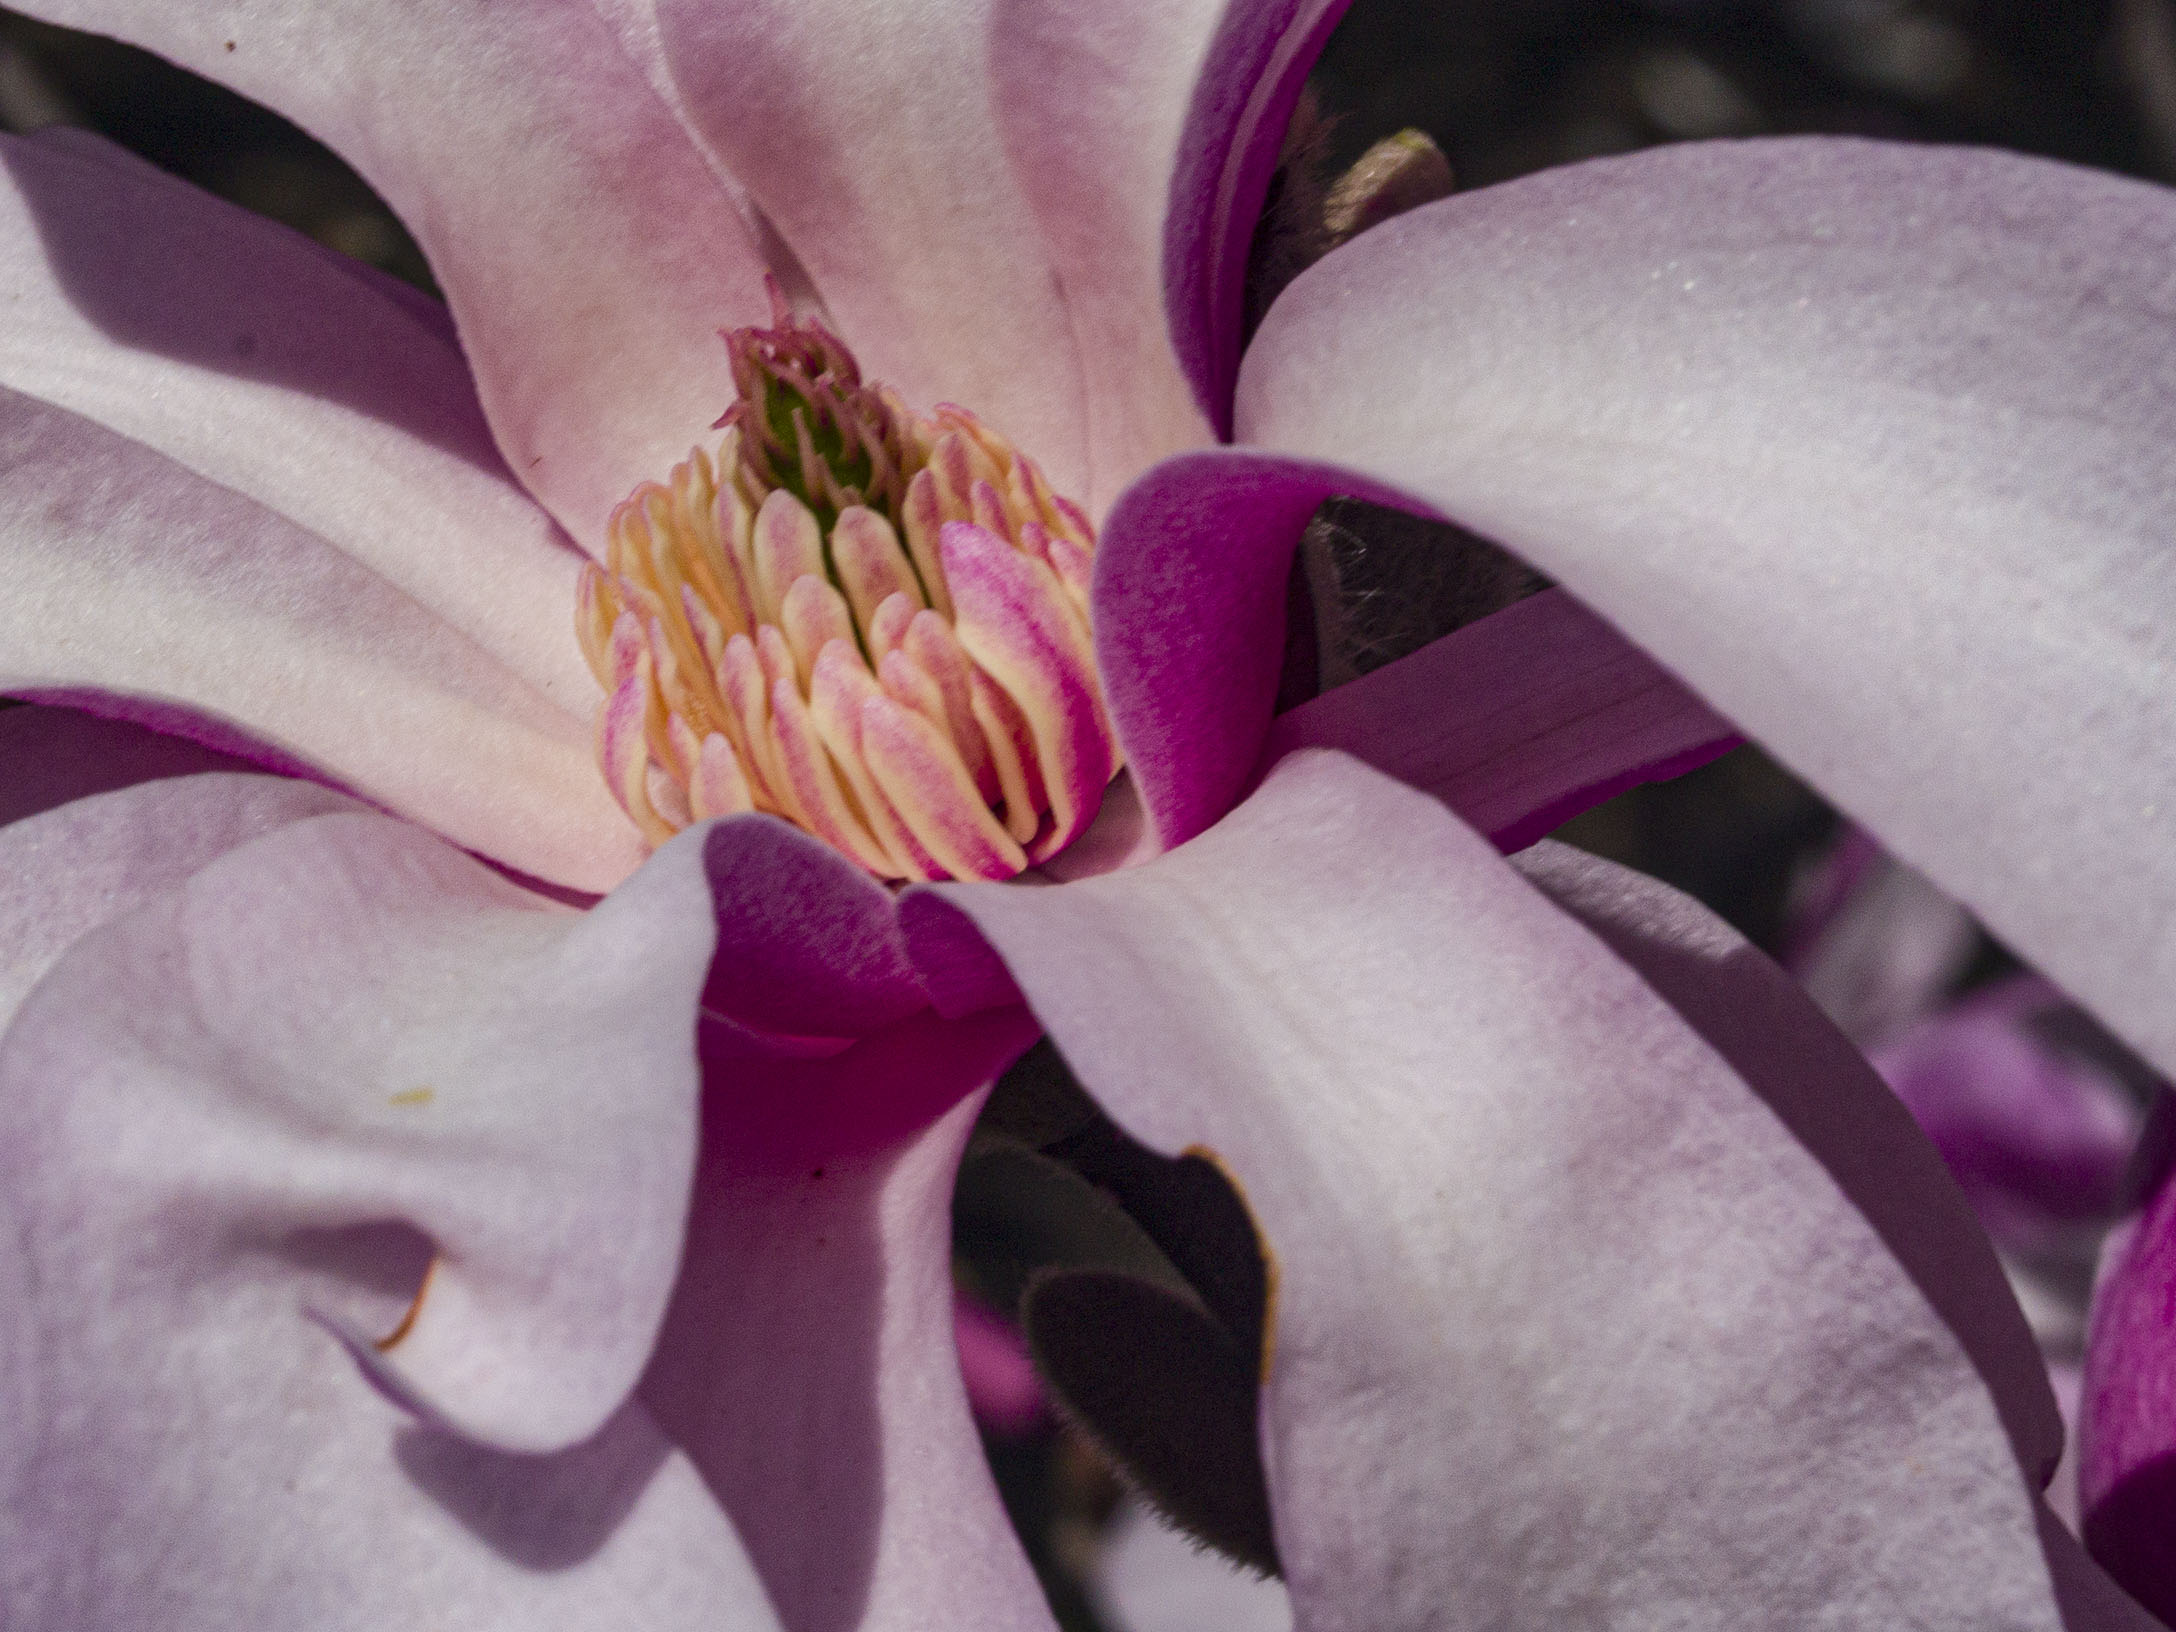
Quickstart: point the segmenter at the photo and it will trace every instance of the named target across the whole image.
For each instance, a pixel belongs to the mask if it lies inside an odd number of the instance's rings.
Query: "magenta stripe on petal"
[[[1248,786],[1271,720],[1284,643],[1287,579],[1292,556],[1309,517],[1325,498],[1344,494],[1429,513],[1374,481],[1336,467],[1236,450],[1211,450],[1170,458],[1143,475],[1117,501],[1095,552],[1093,598],[1097,658],[1117,739],[1161,847],[1170,849],[1205,830],[1226,812]]]
[[[1680,774],[1739,743],[1734,729],[1639,650],[1559,589],[1543,592],[1286,713],[1274,722],[1263,752],[1264,767],[1300,747],[1334,747],[1442,800],[1506,851],[1523,848],[1571,816],[1636,783]]]
[[[716,910],[719,937],[703,999],[705,1008],[767,1033],[806,1037],[863,1035],[908,1017],[927,1002],[908,956],[893,894],[845,855],[811,835],[768,816],[722,820],[706,834],[704,860]]]
[[[767,495],[753,522],[752,551],[762,602],[760,610],[766,622],[777,620],[790,587],[803,576],[821,576],[824,571],[822,537],[815,518],[791,493],[778,489]]]
[[[1174,348],[1200,406],[1221,438],[1232,435],[1231,400],[1239,362],[1248,251],[1288,125],[1309,70],[1351,0],[1235,0],[1213,39],[1189,112],[1168,201],[1164,249],[1167,319]]]
[[[888,596],[877,605],[866,633],[871,657],[880,661],[883,655],[899,647],[910,622],[923,607],[916,598],[903,591]]]
[[[646,727],[650,686],[650,667],[647,651],[638,652],[629,671],[600,711],[598,723],[599,754],[611,792],[629,816],[641,825],[645,801],[641,789],[648,762]]]

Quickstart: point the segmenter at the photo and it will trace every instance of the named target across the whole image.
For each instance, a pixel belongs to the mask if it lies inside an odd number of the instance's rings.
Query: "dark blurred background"
[[[1441,146],[1460,188],[1486,185],[1544,167],[1665,142],[1776,133],[1841,132],[1905,140],[2001,145],[2156,179],[2176,180],[2176,0],[1359,0],[1332,40],[1313,85],[1329,126],[1329,169],[1334,174],[1383,136],[1415,126]],[[350,169],[280,118],[134,50],[0,13],[0,125],[19,131],[59,122],[89,126],[186,179],[429,289],[429,268],[399,224]],[[1784,933],[1793,893],[1835,838],[1838,822],[1815,796],[1749,748],[1667,786],[1639,790],[1579,819],[1563,834],[1697,894],[1773,951]],[[1098,1533],[1119,1500],[1120,1482],[1087,1438],[1046,1413],[988,1431],[994,1466],[1064,1621],[1083,1630],[1099,1625],[1081,1580],[1095,1568]],[[964,1197],[960,1238],[963,1284],[986,1293],[1019,1280],[1003,1209],[987,1194]]]

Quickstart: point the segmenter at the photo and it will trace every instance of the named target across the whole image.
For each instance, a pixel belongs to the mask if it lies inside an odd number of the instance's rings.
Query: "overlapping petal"
[[[0,825],[0,875],[6,890],[0,915],[0,1030],[44,973],[82,936],[180,882],[227,851],[288,822],[356,807],[341,795],[305,782],[214,773],[165,778],[68,802]],[[49,729],[36,741],[22,724],[62,728],[79,721],[97,737],[104,722],[58,710],[16,710],[0,716],[0,749],[12,771],[64,746]]]
[[[1284,651],[1290,561],[1310,516],[1332,494],[1394,495],[1347,470],[1246,450],[1209,450],[1167,460],[1133,484],[1112,514],[1098,552],[1094,592],[1098,659],[1116,730],[1156,839],[1167,848],[1206,830],[1246,790],[1263,760],[1303,746],[1337,747],[1449,800],[1468,820],[1508,845],[1526,843],[1581,809],[1635,782],[1680,773],[1734,743],[1734,729],[1615,632],[1559,595],[1537,596],[1271,721]]]
[[[31,1450],[5,1474],[2,1546],[34,1626],[157,1613],[166,1625],[358,1625],[429,1613],[489,1625],[694,1624],[1048,1626],[977,1455],[952,1354],[944,1202],[981,1082],[1029,1037],[1006,972],[809,845],[751,821],[680,840],[578,926],[413,830],[323,808],[323,790],[186,781],[48,812],[0,841],[91,846],[79,876],[135,906],[101,929],[26,891],[29,1001],[0,1049],[13,1297],[40,1314],[0,1352]],[[1849,1143],[1899,1121],[1839,1053],[1841,1119],[1814,1092],[1822,1046],[1778,1079],[1699,977],[1743,949],[1604,873],[1536,864],[1583,931],[1437,805],[1336,757],[1298,756],[1221,826],[1263,743],[1281,571],[1213,597],[1242,614],[1175,662],[1248,664],[1205,773],[1129,737],[1166,859],[1058,889],[952,889],[1119,1118],[1160,1148],[1212,1144],[1247,1188],[1280,1270],[1263,1422],[1282,1550],[1307,1627],[1433,1625],[1443,1608],[1577,1625],[1746,1615],[2052,1626],[2107,1586],[2042,1523],[2026,1480],[2052,1457],[2044,1385],[1998,1277],[1922,1146]],[[2176,939],[2139,949],[2095,902],[2170,906],[2167,572],[2155,553],[2176,384],[2135,335],[2170,323],[2171,212],[2133,189],[2007,160],[1780,147],[1605,167],[1451,204],[1338,256],[1286,299],[1239,394],[1239,431],[1343,468],[1265,460],[1270,566],[1323,491],[1411,491],[1554,572],[2161,1053]],[[417,230],[452,298],[501,447],[584,542],[631,479],[677,458],[719,406],[706,331],[749,316],[770,222],[879,378],[984,410],[1102,507],[1123,474],[1202,430],[1148,311],[1159,206],[1178,360],[1213,418],[1234,365],[1245,241],[1279,128],[1335,0],[1071,12],[1025,0],[892,10],[671,0],[412,9],[345,0],[304,27],[274,8],[51,0],[51,14],[132,35],[291,111],[353,157]],[[33,320],[0,344],[4,684],[178,703],[531,872],[603,888],[633,863],[568,711],[571,646],[530,635],[569,568],[480,446],[452,351],[425,309],[288,242],[195,208],[116,158],[73,145],[13,149],[13,279]],[[1505,808],[1594,797],[1592,717],[1643,730],[1635,771],[1712,750],[1729,728],[1591,621],[1569,647],[1620,665],[1533,725],[1564,737]],[[1449,749],[1376,728],[1466,674],[1448,648],[1271,741],[1364,743],[1464,808],[1497,788],[1515,662],[1497,659]],[[680,1261],[698,1000],[708,1004],[708,1137],[688,1261],[638,1403],[627,1404]],[[133,267],[165,256],[213,280],[235,244],[250,273],[211,307],[142,292]],[[207,800],[202,824],[125,864],[98,856]],[[141,244],[77,194],[93,174],[155,224]],[[130,1473],[192,1464],[205,1435],[236,1451],[187,1488]],[[443,552],[474,500],[497,556]],[[1140,602],[1186,577],[1106,571]]]
[[[0,1047],[0,1116],[6,1120],[9,1460],[0,1471],[0,1561],[12,1626],[382,1627],[389,1619],[485,1626],[772,1625],[761,1588],[699,1478],[628,1395],[648,1355],[676,1270],[696,1133],[692,1032],[712,932],[694,843],[664,853],[606,906],[580,917],[526,894],[417,830],[363,813],[289,819],[78,940],[21,1006]],[[15,824],[0,843],[59,822],[80,842],[76,865],[120,879],[161,853],[138,845],[145,820],[194,813],[194,846],[210,846],[337,797],[296,784],[214,776],[149,784]]]
[[[9,570],[0,601],[0,690],[107,694],[100,706],[245,743],[252,752],[321,769],[368,797],[525,871],[577,887],[609,889],[639,857],[639,842],[597,778],[583,721],[551,703],[481,648],[349,556],[276,514],[95,423],[32,398],[0,390],[0,544]]]
[[[666,471],[704,432],[730,392],[714,331],[763,316],[762,261],[754,231],[604,16],[586,0],[545,0],[512,8],[471,1],[425,5],[346,0],[301,9],[253,0],[171,6],[159,0],[48,0],[22,8],[57,23],[114,35],[157,52],[289,116],[355,164],[418,238],[450,303],[506,461],[586,547],[598,544],[607,512],[642,475]]]
[[[1634,785],[1683,774],[1738,744],[1736,731],[1656,664],[1560,591],[1547,590],[1282,714],[1274,721],[1261,753],[1268,762],[1307,746],[1339,749],[1411,786],[1432,793],[1507,852],[1523,848],[1578,813]]]
[[[1011,1007],[953,1024],[926,1015],[866,1041],[838,1060],[769,1067],[713,1058],[708,1073],[704,1153],[682,1280],[641,1397],[691,1458],[738,1529],[783,1621],[797,1632],[870,1632],[947,1625],[1048,1632],[1050,1613],[1003,1512],[969,1414],[953,1337],[949,1205],[957,1164],[985,1084],[1035,1037],[1026,1013]]]
[[[89,134],[56,128],[30,139],[0,138],[0,279],[10,319],[0,338],[0,386],[93,420],[315,533],[435,613],[565,710],[585,715],[595,688],[566,627],[580,557],[509,475],[492,442],[444,307],[284,228],[212,198]]]
[[[1172,341],[1196,399],[1220,436],[1231,435],[1230,403],[1241,356],[1249,252],[1286,131],[1311,68],[1351,0],[1237,0],[1225,9],[1194,86],[1172,178],[1163,241],[1165,312]]]
[[[1816,1102],[1773,1106],[1642,980],[1433,802],[1335,754],[1288,758],[1247,804],[1208,834],[1147,866],[1043,892],[940,886],[1002,952],[1072,1064],[1129,1131],[1162,1151],[1211,1147],[1242,1185],[1276,1264],[1262,1424],[1279,1547],[1302,1627],[1434,1626],[1448,1603],[1479,1619],[1524,1624],[2062,1624],[2027,1485],[1980,1372],[1866,1219],[1792,1133]],[[1981,1354],[2031,1354],[1990,1262],[1959,1278],[1934,1257],[1941,1293],[2012,1327]],[[2051,1451],[2045,1387],[2015,1420],[2037,1459]],[[1861,1067],[1837,1092],[1881,1096]],[[1988,1257],[1967,1225],[1952,1253]],[[1940,1241],[1939,1208],[1916,1218]]]
[[[1089,478],[1085,500],[1099,516],[1116,496],[1116,485],[1161,456],[1209,439],[1210,421],[1194,400],[1165,326],[1164,237],[1166,219],[1192,221],[1199,209],[1172,212],[1174,180],[1192,155],[1189,119],[1214,42],[1247,32],[1246,20],[1266,8],[1220,0],[1080,6],[1057,0],[1001,0],[992,13],[990,64],[998,126],[1045,244],[1069,318],[1083,379]]]
[[[1442,202],[1367,234],[1295,282],[1256,338],[1238,394],[1239,434],[1396,484],[1547,570],[1851,812],[2165,1068],[2176,1061],[2176,792],[2172,670],[2176,564],[2166,545],[2176,488],[2164,451],[2176,429],[2176,200],[2164,189],[1998,153],[1801,140],[1667,149],[1557,172]]]
[[[7,588],[0,592],[0,685],[71,696],[325,775],[525,871],[584,889],[607,889],[639,859],[639,842],[594,775],[586,714],[593,691],[567,622],[578,556],[499,464],[442,309],[289,233],[208,198],[91,138],[64,134],[4,143],[0,267],[13,318],[0,344],[7,450]]]

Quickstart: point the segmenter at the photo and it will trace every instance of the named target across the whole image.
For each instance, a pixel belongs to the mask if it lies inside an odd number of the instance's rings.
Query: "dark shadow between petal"
[[[410,1479],[481,1541],[514,1564],[541,1573],[580,1565],[597,1553],[625,1521],[672,1449],[646,1411],[630,1400],[590,1441],[547,1456],[506,1453],[425,1425],[403,1429],[394,1437],[393,1454]]]

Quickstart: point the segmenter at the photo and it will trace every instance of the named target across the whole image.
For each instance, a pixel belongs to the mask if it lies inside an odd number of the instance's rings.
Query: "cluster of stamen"
[[[1008,878],[1054,854],[1086,827],[1120,761],[1093,665],[1088,590],[1095,535],[1081,508],[1054,493],[1039,467],[966,411],[946,404],[920,417],[861,374],[838,338],[781,310],[771,327],[726,335],[739,399],[719,423],[725,436],[714,454],[696,448],[665,483],[645,482],[610,517],[604,566],[584,568],[577,622],[583,650],[606,695],[598,717],[598,756],[615,796],[653,847],[695,820],[755,811],[784,817],[886,879]]]

